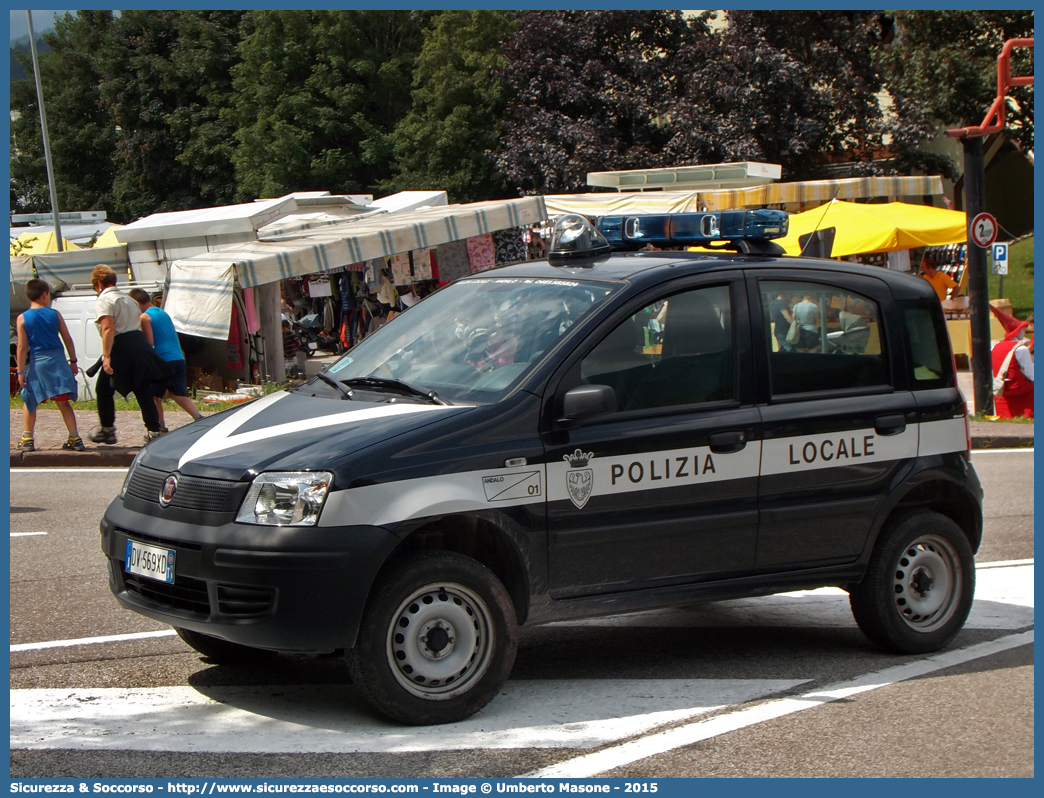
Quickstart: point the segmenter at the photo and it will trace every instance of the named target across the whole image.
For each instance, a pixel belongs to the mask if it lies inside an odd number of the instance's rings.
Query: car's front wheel
[[[954,521],[936,512],[922,511],[903,517],[885,529],[874,550],[864,579],[850,590],[850,604],[858,625],[869,638],[883,648],[899,653],[924,653],[941,649],[962,629],[971,607],[975,580],[974,558],[968,539]]]
[[[511,670],[517,647],[517,623],[512,603],[502,583],[488,568],[468,557],[451,552],[433,551],[413,553],[393,565],[380,577],[368,603],[355,647],[346,656],[354,683],[378,710],[397,720],[414,725],[427,725],[459,721],[479,711],[495,697]]]

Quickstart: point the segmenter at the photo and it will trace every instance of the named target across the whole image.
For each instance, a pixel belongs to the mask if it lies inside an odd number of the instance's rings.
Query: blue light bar
[[[595,226],[605,237],[614,249],[638,249],[649,244],[658,247],[670,247],[742,240],[767,240],[785,237],[788,231],[789,217],[784,210],[734,210],[663,215],[613,216],[600,217],[595,220]]]

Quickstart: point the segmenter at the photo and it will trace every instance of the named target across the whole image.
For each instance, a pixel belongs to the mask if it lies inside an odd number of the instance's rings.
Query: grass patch
[[[1035,419],[1022,417],[1001,419],[1001,418],[980,414],[976,414],[969,417],[971,422],[976,422],[1013,424],[1023,424],[1032,426]]]
[[[1010,299],[1014,316],[1024,320],[1029,314],[1034,312],[1034,239],[1032,235],[1009,246],[1009,274],[1004,276],[1003,283],[1004,297]],[[989,274],[989,298],[994,299],[1000,297],[1000,276]]]
[[[117,393],[114,398],[115,410],[140,412],[140,407],[134,395],[125,398]],[[201,411],[208,412],[216,412],[234,407],[240,406],[244,403],[205,403],[199,402],[193,397]],[[298,383],[282,382],[284,383],[266,383],[262,385],[262,394],[267,395],[279,390],[284,390]],[[93,399],[82,399],[72,403],[73,409],[87,411],[97,411],[97,401]],[[24,402],[17,393],[10,397],[10,409],[23,409]],[[173,400],[168,399],[163,402],[164,412],[183,412]],[[39,405],[39,409],[57,409],[55,402],[49,402]]]

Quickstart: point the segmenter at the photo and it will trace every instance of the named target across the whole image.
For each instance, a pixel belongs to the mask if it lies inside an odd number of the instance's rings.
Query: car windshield
[[[525,375],[572,325],[578,322],[620,287],[619,283],[574,281],[570,280],[504,277],[460,281],[445,287],[377,330],[329,367],[326,375],[340,382],[369,378],[392,379],[427,392],[433,390],[443,399],[453,402],[483,403],[497,401]]]

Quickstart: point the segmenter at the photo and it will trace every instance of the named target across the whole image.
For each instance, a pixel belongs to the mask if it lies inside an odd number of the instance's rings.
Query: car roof
[[[587,259],[537,260],[499,267],[465,278],[469,280],[496,277],[622,281],[641,287],[658,283],[670,277],[733,269],[780,269],[782,277],[787,271],[798,270],[831,272],[837,274],[853,274],[882,280],[888,284],[898,299],[937,299],[934,289],[926,280],[883,267],[869,266],[842,261],[800,257],[742,254],[730,252],[690,251],[678,252],[650,251],[646,252],[619,252],[606,256]]]

